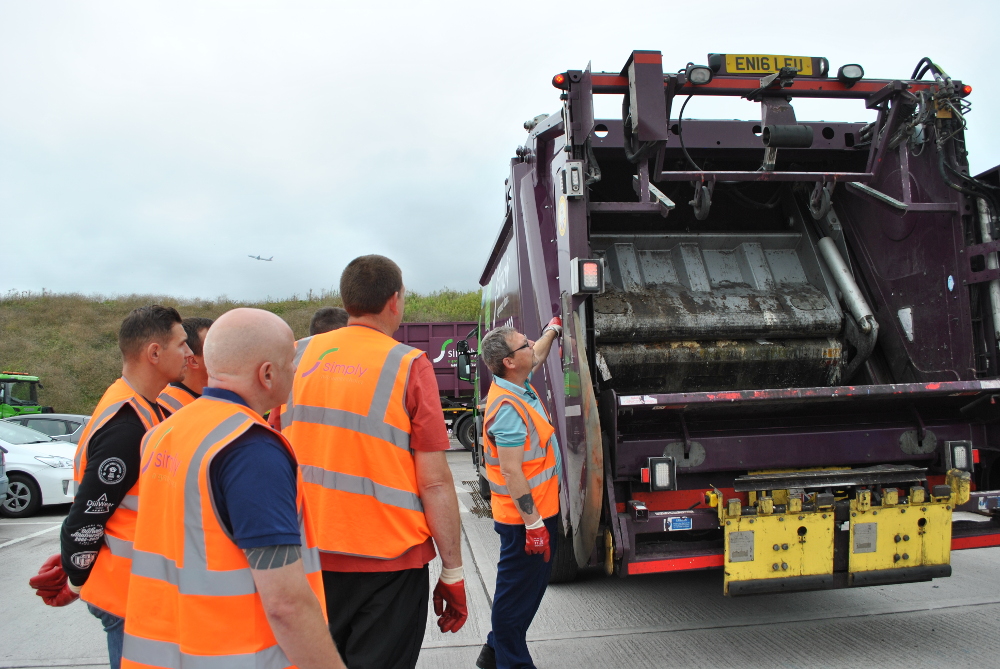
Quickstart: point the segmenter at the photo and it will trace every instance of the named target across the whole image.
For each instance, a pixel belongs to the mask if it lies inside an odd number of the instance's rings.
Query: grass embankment
[[[109,299],[76,295],[23,295],[0,298],[0,370],[22,371],[39,376],[44,387],[39,393],[41,404],[52,406],[57,412],[90,414],[105,390],[121,373],[121,359],[117,344],[117,332],[123,318],[134,308],[154,303],[173,306],[185,317],[196,316],[214,318],[235,307],[255,307],[270,311],[282,317],[292,328],[297,338],[308,335],[308,324],[313,313],[322,306],[342,306],[338,294],[324,293],[280,301],[240,302],[221,298],[214,301],[177,299],[164,296],[132,295]],[[480,302],[479,293],[443,290],[427,295],[408,293],[406,301],[405,322],[421,322],[476,321]]]

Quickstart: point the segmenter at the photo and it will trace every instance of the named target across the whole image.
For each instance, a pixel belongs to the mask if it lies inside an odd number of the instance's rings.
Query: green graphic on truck
[[[432,362],[437,363],[443,360],[447,352],[447,347],[453,343],[454,339],[447,339],[442,343],[440,353]]]

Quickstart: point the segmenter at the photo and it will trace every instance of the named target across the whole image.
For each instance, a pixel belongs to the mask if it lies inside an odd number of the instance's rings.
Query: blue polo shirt
[[[238,548],[245,549],[276,545],[301,545],[296,501],[297,493],[297,479],[296,464],[285,446],[273,432],[264,427],[255,425],[219,452],[211,462],[209,473],[213,497],[221,522],[231,533]],[[205,388],[202,396],[249,406],[236,392],[216,388]]]
[[[520,415],[510,404],[503,404],[499,409],[492,423],[487,431],[494,444],[500,447],[523,447],[527,438],[527,427]],[[545,417],[546,413],[539,397],[530,389],[530,376],[523,386],[519,386],[495,375],[492,381],[500,387],[516,394],[527,404]],[[550,441],[555,454],[557,472],[561,467],[561,457],[555,432]]]

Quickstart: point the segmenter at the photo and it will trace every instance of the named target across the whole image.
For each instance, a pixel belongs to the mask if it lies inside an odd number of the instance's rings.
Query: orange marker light
[[[972,90],[972,89],[971,85],[964,85],[962,88],[962,93],[967,96],[967,95],[971,94]]]
[[[558,74],[553,77],[552,83],[555,87],[560,88],[565,84],[566,78],[565,74]]]

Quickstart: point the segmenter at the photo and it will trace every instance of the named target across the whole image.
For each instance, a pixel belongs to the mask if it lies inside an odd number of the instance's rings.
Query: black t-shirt
[[[88,444],[87,465],[69,513],[61,527],[61,546],[62,566],[74,586],[81,586],[86,581],[104,538],[105,525],[138,479],[140,464],[140,445],[146,429],[131,405],[126,404],[103,426],[93,434]],[[150,403],[159,416],[159,411],[156,403]]]

